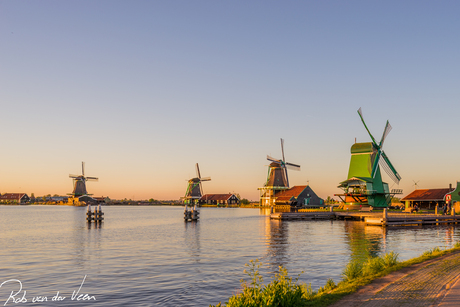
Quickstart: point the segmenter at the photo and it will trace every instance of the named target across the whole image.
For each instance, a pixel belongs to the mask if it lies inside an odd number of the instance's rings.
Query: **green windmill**
[[[192,178],[188,180],[188,185],[187,190],[185,196],[183,200],[185,204],[196,204],[201,197],[203,193],[202,190],[201,182],[206,181],[210,181],[211,179],[210,177],[206,177],[202,178],[200,172],[198,163],[196,163],[196,171],[197,177]]]
[[[394,189],[390,192],[388,184],[382,181],[380,167],[382,167],[388,175],[394,182],[399,184],[401,177],[396,170],[382,149],[385,139],[392,128],[388,121],[387,121],[380,143],[377,143],[367,127],[363,118],[361,108],[357,110],[366,130],[370,136],[373,142],[359,143],[353,144],[351,148],[351,160],[347,180],[341,182],[338,187],[344,190],[344,194],[336,194],[348,205],[368,205],[374,207],[388,207],[394,194],[402,194],[402,190],[398,189]]]

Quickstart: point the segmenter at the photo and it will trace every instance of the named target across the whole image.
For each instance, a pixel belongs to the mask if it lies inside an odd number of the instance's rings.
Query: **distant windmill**
[[[414,185],[414,189],[416,190],[418,186],[418,183],[421,181],[417,181],[417,182],[414,180],[413,179]]]
[[[265,186],[268,187],[284,187],[289,188],[289,184],[287,168],[288,169],[300,171],[300,165],[295,164],[286,162],[284,152],[284,141],[281,137],[281,143],[282,159],[276,159],[268,155],[266,159],[273,162],[269,165],[269,172]]]
[[[272,206],[275,204],[276,194],[282,191],[289,189],[289,184],[287,168],[288,169],[300,171],[300,165],[295,164],[286,162],[284,152],[284,141],[281,137],[281,145],[282,159],[276,159],[268,155],[267,156],[267,160],[271,161],[269,166],[267,179],[263,187],[257,188],[260,192],[260,198],[259,202],[261,206]]]
[[[82,174],[80,175],[69,175],[69,178],[72,178],[74,181],[74,188],[72,193],[70,194],[75,197],[79,197],[85,195],[92,195],[87,193],[86,186],[86,181],[98,181],[98,178],[94,177],[85,177],[84,166],[85,168],[85,164],[86,163],[82,162]]]
[[[209,177],[203,177],[202,179],[200,172],[198,163],[196,163],[196,174],[197,176],[188,180],[188,185],[186,193],[184,198],[184,202],[187,204],[195,203],[200,199],[203,194],[203,191],[201,182],[205,181],[209,181],[212,179]]]

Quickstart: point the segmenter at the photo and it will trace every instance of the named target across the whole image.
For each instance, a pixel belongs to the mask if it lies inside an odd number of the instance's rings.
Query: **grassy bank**
[[[279,271],[272,279],[271,282],[265,285],[259,271],[261,264],[258,260],[251,260],[244,272],[249,276],[250,282],[242,280],[242,289],[240,293],[233,296],[223,305],[220,303],[215,306],[240,307],[273,306],[328,306],[336,302],[345,296],[355,292],[361,287],[370,283],[374,280],[409,266],[416,264],[451,253],[455,251],[460,251],[460,244],[458,241],[452,249],[443,250],[439,248],[435,248],[424,252],[421,256],[402,262],[398,262],[398,254],[391,252],[379,257],[373,257],[362,260],[351,260],[342,272],[342,280],[337,284],[330,278],[325,285],[316,291],[312,291],[311,284],[299,283],[298,280],[300,275],[295,278],[289,277],[287,270],[280,266]]]

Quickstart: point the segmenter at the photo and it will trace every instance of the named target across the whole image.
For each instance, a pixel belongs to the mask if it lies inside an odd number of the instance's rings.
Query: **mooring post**
[[[98,206],[96,205],[94,209],[94,214],[93,212],[94,217],[93,219],[96,224],[98,221],[98,217],[99,215],[98,210]]]
[[[103,219],[103,214],[101,204],[99,204],[98,207],[98,213],[97,220],[101,222]]]
[[[331,204],[330,209],[331,214],[333,211],[333,206]]]
[[[383,226],[387,226],[387,216],[388,218],[387,213],[387,208],[384,208],[383,211]]]
[[[274,213],[274,209],[272,205],[270,208],[270,213],[273,214]]]
[[[191,219],[194,220],[198,220],[198,215],[199,213],[197,209],[196,208],[196,204],[193,210],[192,208],[192,214]]]
[[[91,222],[92,218],[91,206],[90,203],[87,207],[87,221],[90,222]]]
[[[184,213],[184,218],[187,222],[188,218],[188,206],[189,205],[185,204]]]

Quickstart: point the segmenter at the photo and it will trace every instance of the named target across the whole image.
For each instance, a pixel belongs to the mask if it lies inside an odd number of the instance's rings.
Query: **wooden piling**
[[[102,212],[102,208],[100,204],[99,206],[96,205],[94,209],[94,212],[91,211],[92,208],[91,205],[88,205],[87,210],[87,214],[86,212],[87,217],[87,221],[90,222],[94,221],[95,223],[102,222],[104,218],[103,215],[105,214]]]
[[[382,226],[386,227],[388,224],[388,217],[387,208],[384,208],[383,211],[383,219]]]

